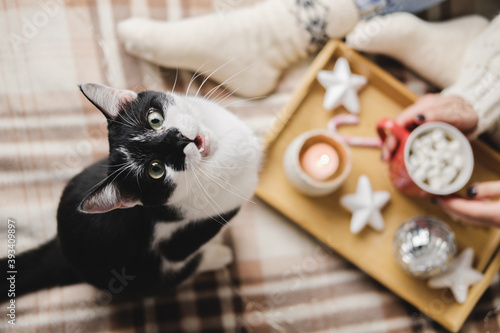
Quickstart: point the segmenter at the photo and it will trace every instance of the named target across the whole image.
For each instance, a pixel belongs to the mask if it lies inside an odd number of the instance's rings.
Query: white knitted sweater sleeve
[[[473,137],[486,132],[491,132],[496,131],[495,136],[500,137],[500,132],[499,128],[500,120],[500,15],[494,19],[468,47],[465,53],[460,74],[458,79],[454,84],[443,90],[442,94],[449,95],[458,95],[464,98],[476,110],[479,120],[478,127]]]

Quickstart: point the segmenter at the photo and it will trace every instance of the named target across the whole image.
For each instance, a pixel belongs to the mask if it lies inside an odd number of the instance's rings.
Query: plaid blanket
[[[156,67],[128,55],[116,37],[116,22],[131,16],[147,16],[159,19],[175,19],[199,15],[216,10],[222,12],[253,1],[213,0],[186,1],[174,0],[129,1],[117,0],[56,0],[24,1],[5,0],[0,3],[0,203],[0,256],[6,256],[8,218],[16,222],[16,249],[20,252],[34,247],[53,237],[56,231],[56,210],[60,195],[67,181],[86,166],[108,154],[106,121],[76,88],[78,83],[93,82],[140,91],[144,89],[169,90],[175,87],[175,91],[184,93],[193,73]],[[40,291],[16,299],[16,326],[8,324],[6,304],[1,304],[0,331],[9,332],[439,332],[444,330],[335,253],[329,252],[260,200],[254,199],[254,203],[248,203],[231,223],[224,240],[234,249],[235,262],[222,271],[198,275],[174,293],[141,299],[128,299],[106,290],[97,290],[85,284]],[[288,98],[311,60],[307,59],[288,70],[275,93],[262,100],[243,100],[222,89],[212,96],[246,121],[258,134],[263,134]],[[500,332],[500,282],[497,276],[466,322],[463,332]],[[431,88],[406,71],[392,72],[420,95]],[[200,89],[202,94],[215,87],[216,83],[209,81]],[[203,79],[197,78],[190,90],[196,92]]]

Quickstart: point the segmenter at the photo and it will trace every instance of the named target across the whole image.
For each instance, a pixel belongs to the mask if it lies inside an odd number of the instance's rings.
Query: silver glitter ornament
[[[396,231],[393,244],[393,252],[399,266],[407,273],[415,277],[425,279],[436,275],[447,270],[449,263],[456,253],[455,237],[453,231],[443,222],[434,217],[424,216],[417,216],[407,221]]]

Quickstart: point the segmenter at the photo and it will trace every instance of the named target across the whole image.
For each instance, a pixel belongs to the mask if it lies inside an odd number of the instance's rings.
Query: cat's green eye
[[[149,165],[148,172],[149,176],[154,179],[159,179],[163,177],[165,173],[165,167],[164,163],[158,160],[152,160]]]
[[[158,129],[162,126],[164,119],[161,113],[154,109],[150,109],[148,112],[148,117],[147,117],[149,125],[154,129]]]

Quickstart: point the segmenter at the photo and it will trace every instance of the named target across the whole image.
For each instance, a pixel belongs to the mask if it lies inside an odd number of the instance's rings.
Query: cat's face
[[[160,92],[146,91],[138,94],[127,90],[118,90],[95,84],[84,84],[80,88],[87,98],[104,113],[108,120],[110,151],[108,177],[99,187],[85,199],[81,206],[82,211],[92,213],[106,212],[113,209],[130,207],[138,204],[148,206],[173,205],[190,212],[191,217],[216,215],[238,206],[251,196],[256,185],[260,156],[258,143],[251,131],[236,117],[221,107],[204,99]]]

